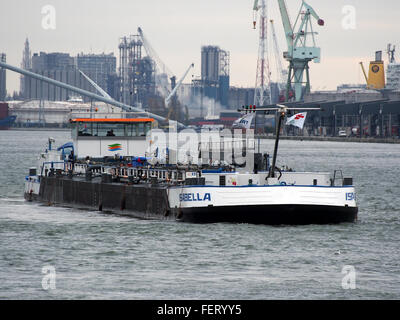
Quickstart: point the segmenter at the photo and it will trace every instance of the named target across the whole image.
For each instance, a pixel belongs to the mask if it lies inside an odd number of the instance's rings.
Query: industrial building
[[[7,95],[6,84],[6,70],[1,68],[0,69],[0,101],[4,101],[5,100]],[[2,53],[0,53],[0,61],[6,63],[6,54]]]
[[[237,110],[237,109],[247,105],[252,105],[254,100],[254,93],[255,89],[253,88],[246,88],[230,87],[229,92],[229,99],[228,101],[229,109]]]
[[[113,53],[107,54],[86,54],[82,53],[77,55],[76,60],[77,68],[81,71],[91,79],[113,98],[118,99],[115,88],[115,80],[117,76],[116,71],[116,58]]]
[[[40,126],[53,127],[67,127],[72,113],[82,113],[87,114],[91,112],[95,113],[99,113],[103,112],[107,113],[120,111],[102,102],[85,103],[79,102],[56,101],[27,100],[29,101],[8,101],[10,115],[16,116],[15,127],[36,127]]]
[[[400,91],[400,63],[390,63],[387,68],[387,74],[386,89],[397,91]]]
[[[221,49],[217,46],[203,46],[201,49],[201,79],[194,79],[192,82],[193,86],[192,95],[196,100],[196,96],[206,97],[215,101],[224,107],[227,107],[229,103],[230,64],[230,53]],[[205,110],[201,110],[201,116],[205,116]]]
[[[70,54],[64,53],[50,53],[40,52],[40,54],[35,53],[32,57],[32,69],[35,71],[45,71],[49,70],[60,71],[67,71],[75,69],[74,58],[69,55]]]
[[[31,54],[28,38],[25,42],[21,67],[24,69],[79,88],[94,93],[98,93],[92,84],[86,79],[85,75],[92,80],[110,96],[114,99],[130,105],[148,107],[149,103],[157,98],[155,82],[155,63],[150,57],[142,57],[142,42],[138,35],[121,38],[119,48],[120,52],[118,74],[117,70],[117,59],[113,53],[107,54],[88,54],[82,53],[74,57],[67,53],[49,53],[43,52]],[[68,101],[77,97],[66,90],[29,77],[21,76],[20,89],[21,97],[26,100],[61,101]],[[86,103],[90,100],[85,97],[81,97]]]
[[[75,66],[73,57],[66,53],[50,53],[40,52],[40,54],[34,53],[32,57],[32,70],[28,70],[38,74],[90,91],[94,92],[94,90],[90,84],[78,71]],[[24,85],[22,94],[25,99],[34,99],[50,101],[65,101],[71,98],[71,93],[65,90],[29,77],[23,77]]]
[[[35,53],[31,57],[28,38],[25,43],[21,67],[26,70],[54,79],[91,92],[96,92],[96,90],[82,74],[79,70],[93,80],[105,91],[114,98],[118,97],[118,80],[116,72],[116,58],[113,53],[109,54],[79,54],[76,58],[67,53],[47,53],[45,52]],[[66,90],[42,82],[28,77],[21,76],[20,89],[21,95],[25,100],[34,99],[49,101],[67,101],[75,96]],[[89,100],[83,97],[85,101]]]
[[[235,110],[243,106],[250,105],[254,105],[255,88],[240,88],[231,86],[229,89],[228,109]],[[270,85],[270,91],[272,102],[272,104],[279,103],[279,95],[280,91],[279,88],[278,83],[272,82]]]
[[[346,136],[359,137],[366,137],[399,138],[400,134],[400,95],[391,97],[396,100],[391,100],[388,98],[369,99],[371,95],[356,94],[353,92],[350,96],[345,96],[348,100],[339,100],[340,96],[330,96],[338,100],[317,100],[322,96],[316,96],[312,94],[305,97],[308,102],[293,104],[289,106],[320,107],[321,111],[308,111],[304,129],[303,130],[290,126],[283,127],[283,135],[327,136],[338,136],[338,131],[346,131]],[[314,98],[315,102],[311,102],[312,98]],[[355,100],[359,100],[356,102],[350,102]]]
[[[28,38],[27,37],[24,45],[23,56],[23,57],[21,65],[21,68],[25,70],[32,70],[32,57]],[[24,98],[27,94],[27,90],[24,84],[29,82],[26,80],[24,75],[20,75],[20,96]]]
[[[312,92],[304,96],[304,102],[336,101],[344,101],[347,103],[352,103],[372,101],[376,100],[387,99],[391,101],[400,101],[400,92],[391,91],[385,90],[380,91],[363,89],[359,90],[349,88],[348,90],[328,91],[318,91]]]
[[[120,38],[118,48],[119,52],[118,71],[116,57],[112,54],[86,54],[82,53],[74,57],[67,53],[49,53],[43,52],[31,54],[30,44],[27,38],[25,42],[21,67],[26,70],[63,82],[90,92],[96,93],[96,90],[80,72],[81,71],[103,89],[111,97],[123,103],[141,108],[164,115],[170,113],[169,107],[165,105],[164,100],[176,85],[176,76],[169,71],[144,37],[142,30],[138,27],[138,34]],[[180,101],[174,100],[182,116],[187,117],[192,114],[191,110],[200,109],[200,116],[210,114],[217,116],[220,110],[229,108],[229,53],[215,46],[204,46],[201,51],[202,57],[202,73],[199,81],[186,86],[180,84],[177,94]],[[77,97],[66,90],[29,77],[21,76],[21,98],[28,100],[57,101],[67,101]],[[85,102],[89,101],[87,97],[82,97]],[[198,115],[197,111],[192,113]]]
[[[156,84],[155,65],[153,60],[149,57],[143,57],[142,55],[143,43],[139,35],[131,35],[120,38],[119,45],[119,55],[120,59],[119,64],[119,69],[120,89],[119,100],[123,103],[140,107],[149,105],[149,99],[155,98],[156,90]]]
[[[189,115],[195,123],[229,126],[237,115],[236,110],[243,106],[254,104],[257,88],[244,88],[230,87],[230,53],[217,46],[201,46],[201,75],[197,78],[192,78],[191,84],[180,84],[175,97],[170,105],[164,101],[177,84],[175,75],[169,71],[144,36],[142,30],[138,27],[138,34],[120,38],[118,47],[119,53],[117,70],[117,58],[112,54],[79,54],[75,58],[66,53],[48,53],[42,52],[31,55],[28,38],[24,45],[22,68],[94,93],[99,93],[79,71],[80,70],[90,78],[113,98],[129,105],[145,109],[151,112],[173,119],[189,120]],[[323,106],[324,112],[311,112],[306,123],[306,129],[300,134],[319,135],[336,135],[339,129],[351,133],[357,132],[361,135],[380,136],[396,136],[399,123],[398,112],[400,97],[400,64],[395,63],[393,47],[392,56],[387,71],[387,87],[382,90],[371,90],[365,85],[341,85],[334,91],[322,91],[305,94],[304,103]],[[73,107],[89,110],[92,104],[70,104],[74,95],[64,89],[27,77],[21,77],[21,89],[24,99],[34,101],[23,103],[11,104],[10,109],[18,118],[17,125],[63,123]],[[273,104],[280,102],[280,84],[268,80],[268,100]],[[272,122],[262,115],[257,115],[257,132],[267,132],[266,126]],[[285,129],[283,134],[293,134],[293,128]],[[54,103],[50,101],[64,101],[64,103]],[[283,70],[278,70],[277,74],[283,74]],[[81,97],[88,103],[89,98]],[[375,59],[374,63],[383,59]],[[261,43],[266,39],[260,38]]]
[[[283,126],[281,135],[286,136],[314,136],[318,137],[331,136],[338,136],[339,131],[345,132],[347,137],[359,137],[400,138],[400,92],[365,90],[350,90],[308,93],[305,97],[305,102],[299,102],[285,103],[291,107],[320,107],[321,111],[308,111],[305,125],[303,130],[290,126]],[[250,105],[254,94],[254,88],[230,88],[230,104],[241,106]],[[256,130],[257,134],[274,134],[274,115],[258,113],[256,118],[251,127]],[[223,125],[229,128],[235,114],[233,109],[231,113],[222,111],[219,119],[205,121],[200,118],[191,120],[191,124],[198,125]],[[231,118],[225,118],[229,114]]]
[[[230,71],[230,53],[221,49],[217,46],[203,46],[201,49],[201,79],[204,90],[204,95],[217,101],[223,106],[227,106],[228,102],[229,81]]]
[[[400,91],[400,63],[396,62],[396,58],[395,54],[396,50],[396,46],[391,44],[388,44],[387,48],[388,60],[389,62],[386,73],[386,89],[396,91]]]

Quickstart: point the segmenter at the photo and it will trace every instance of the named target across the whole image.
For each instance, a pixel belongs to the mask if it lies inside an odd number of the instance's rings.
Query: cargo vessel
[[[245,136],[217,143],[224,143],[223,150],[231,150],[234,144],[239,144],[240,154],[233,151],[231,164],[223,154],[216,163],[212,158],[213,147],[202,141],[198,144],[198,153],[185,154],[182,159],[178,157],[179,143],[175,152],[172,147],[148,151],[154,141],[152,136],[149,140],[149,131],[154,130],[154,119],[147,117],[107,117],[99,115],[95,118],[76,117],[72,119],[72,141],[55,148],[55,140],[50,137],[47,149],[39,157],[38,166],[31,168],[25,179],[25,198],[30,201],[38,201],[51,205],[64,205],[128,215],[146,219],[166,219],[187,222],[226,222],[268,224],[316,224],[354,222],[357,218],[356,196],[352,178],[344,177],[340,169],[332,173],[322,172],[301,172],[275,167],[279,138],[278,132],[271,164],[269,153],[256,152],[255,139]],[[245,162],[238,161],[245,148]]]

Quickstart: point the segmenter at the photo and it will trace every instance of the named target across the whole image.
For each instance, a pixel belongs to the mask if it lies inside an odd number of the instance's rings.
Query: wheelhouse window
[[[87,122],[84,121],[80,122],[76,122],[72,124],[73,128],[73,136],[83,136],[106,137],[141,137],[146,136],[151,129],[151,122],[130,122],[114,123],[106,121],[104,122],[93,122],[89,121]]]
[[[93,124],[91,123],[79,122],[77,126],[78,128],[78,136],[92,136],[93,134]]]
[[[147,134],[151,129],[151,122],[146,122],[145,125],[145,131],[144,135],[146,136]]]
[[[133,137],[138,136],[138,128],[137,123],[130,123],[126,125],[127,131],[127,136],[129,137]]]
[[[144,136],[145,134],[145,127],[144,123],[140,123],[138,124],[139,132],[139,136]]]
[[[121,123],[96,123],[96,126],[94,131],[94,135],[97,136],[104,137],[108,136],[112,137],[113,136],[118,137],[122,137],[126,136],[125,131],[125,124]]]
[[[129,137],[146,136],[148,131],[151,129],[151,123],[149,122],[142,122],[140,123],[130,123],[126,125],[127,130],[127,136]]]

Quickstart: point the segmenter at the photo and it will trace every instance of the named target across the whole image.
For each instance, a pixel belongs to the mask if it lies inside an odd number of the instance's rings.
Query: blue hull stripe
[[[173,186],[169,188],[176,188],[180,188],[178,189],[187,188],[238,188],[249,188],[270,187],[302,187],[321,188],[350,188],[354,187],[353,185],[345,186],[333,186],[303,185],[256,185],[236,186],[224,186],[204,185],[187,185],[183,186]]]

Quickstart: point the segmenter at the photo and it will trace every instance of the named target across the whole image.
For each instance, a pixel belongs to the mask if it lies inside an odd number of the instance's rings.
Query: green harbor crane
[[[288,50],[282,54],[289,63],[289,67],[286,90],[286,101],[294,100],[300,102],[303,98],[304,94],[310,92],[309,62],[313,60],[316,64],[320,62],[321,52],[320,48],[316,46],[315,37],[317,33],[313,31],[312,22],[312,18],[316,19],[319,26],[324,26],[324,21],[316,13],[312,7],[303,1],[295,22],[292,26],[289,16],[285,0],[278,0],[279,7],[286,39]],[[294,92],[294,97],[290,96],[290,92]],[[305,81],[304,79],[305,72]]]

